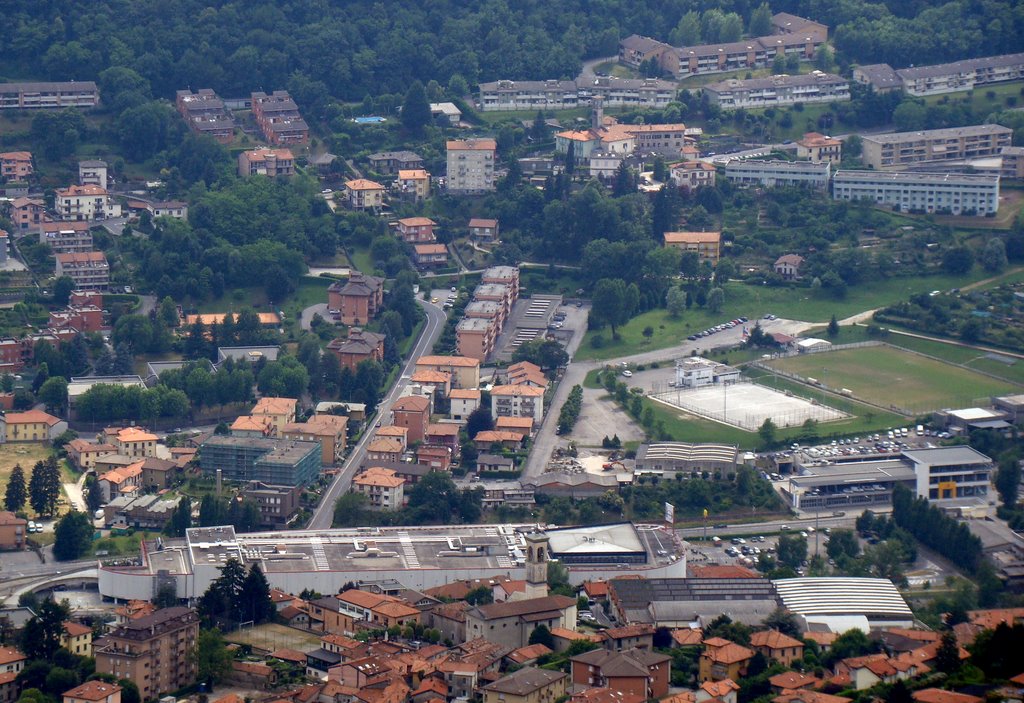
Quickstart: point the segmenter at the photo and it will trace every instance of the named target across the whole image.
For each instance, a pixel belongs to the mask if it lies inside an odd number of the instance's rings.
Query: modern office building
[[[835,174],[832,187],[833,198],[839,200],[862,200],[903,212],[941,213],[982,216],[994,215],[999,209],[999,175],[913,172],[884,172],[857,170],[840,170]]]
[[[213,436],[200,446],[200,467],[204,473],[213,476],[219,468],[224,479],[243,482],[258,481],[273,485],[292,486],[309,484],[318,474],[322,465],[322,451],[319,442],[225,436]]]
[[[1011,146],[1013,130],[997,124],[984,124],[971,126],[910,132],[863,135],[861,161],[869,168],[876,169],[899,168],[921,163],[958,161],[981,157],[998,156],[1003,148]]]

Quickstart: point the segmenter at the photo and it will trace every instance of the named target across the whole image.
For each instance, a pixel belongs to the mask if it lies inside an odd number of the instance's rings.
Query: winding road
[[[391,407],[401,396],[403,390],[409,384],[416,362],[420,357],[428,354],[444,328],[447,318],[442,308],[427,301],[418,300],[426,315],[426,322],[416,343],[402,369],[399,377],[389,393],[378,405],[377,416],[383,422],[390,417]],[[325,492],[308,525],[308,529],[326,529],[332,526],[334,507],[337,499],[349,490],[352,479],[364,460],[366,453],[366,446],[375,433],[368,418],[366,431],[351,451],[341,470]]]

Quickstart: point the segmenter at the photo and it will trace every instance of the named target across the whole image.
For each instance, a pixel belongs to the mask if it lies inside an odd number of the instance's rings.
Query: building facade
[[[496,156],[496,142],[492,139],[473,139],[469,140],[451,140],[447,142],[447,188],[449,192],[460,194],[472,194],[490,192],[495,189],[495,179],[494,175]]]
[[[838,200],[861,200],[888,207],[901,212],[946,213],[954,215],[988,216],[997,213],[999,206],[999,175],[911,172],[887,172],[839,170],[833,179],[832,196]]]
[[[1011,146],[1012,129],[996,124],[984,124],[963,127],[883,134],[863,135],[861,160],[866,167],[878,170],[892,168],[898,168],[920,163],[954,161],[999,155],[1003,148]]]
[[[827,162],[793,162],[778,160],[751,160],[745,161],[733,160],[726,165],[726,178],[735,184],[741,186],[758,186],[773,187],[792,186],[807,187],[822,190],[827,189],[831,172],[831,164]]]
[[[850,101],[849,82],[837,75],[815,71],[811,73],[791,76],[781,75],[744,80],[732,79],[705,86],[703,90],[710,103],[725,109],[752,109],[796,104]]]
[[[71,81],[69,82],[38,82],[6,83],[0,84],[0,109],[48,109],[77,108],[86,109],[96,106],[99,101],[99,92],[94,81]]]
[[[200,449],[200,467],[204,474],[213,476],[219,468],[225,479],[244,482],[259,481],[272,485],[290,486],[307,485],[317,476],[321,468],[321,446],[317,443],[288,440],[215,436],[204,442]]]

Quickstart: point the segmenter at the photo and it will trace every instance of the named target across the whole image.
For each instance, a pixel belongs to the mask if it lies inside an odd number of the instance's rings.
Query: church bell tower
[[[525,535],[527,556],[526,563],[526,588],[525,597],[529,599],[543,597],[548,595],[547,575],[549,558],[549,539],[545,533],[536,532]]]

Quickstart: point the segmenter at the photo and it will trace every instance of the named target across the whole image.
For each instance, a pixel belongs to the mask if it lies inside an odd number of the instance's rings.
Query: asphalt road
[[[400,376],[388,395],[379,403],[376,417],[383,420],[389,418],[393,403],[399,398],[404,387],[409,384],[416,360],[422,356],[427,355],[444,328],[447,318],[442,308],[427,301],[418,300],[426,315],[426,323],[416,344],[402,369]],[[309,524],[309,529],[326,529],[332,526],[334,506],[339,497],[348,491],[353,477],[365,458],[367,444],[375,433],[368,427],[359,441],[350,453],[347,461],[326,491]],[[375,421],[369,418],[367,423]]]

